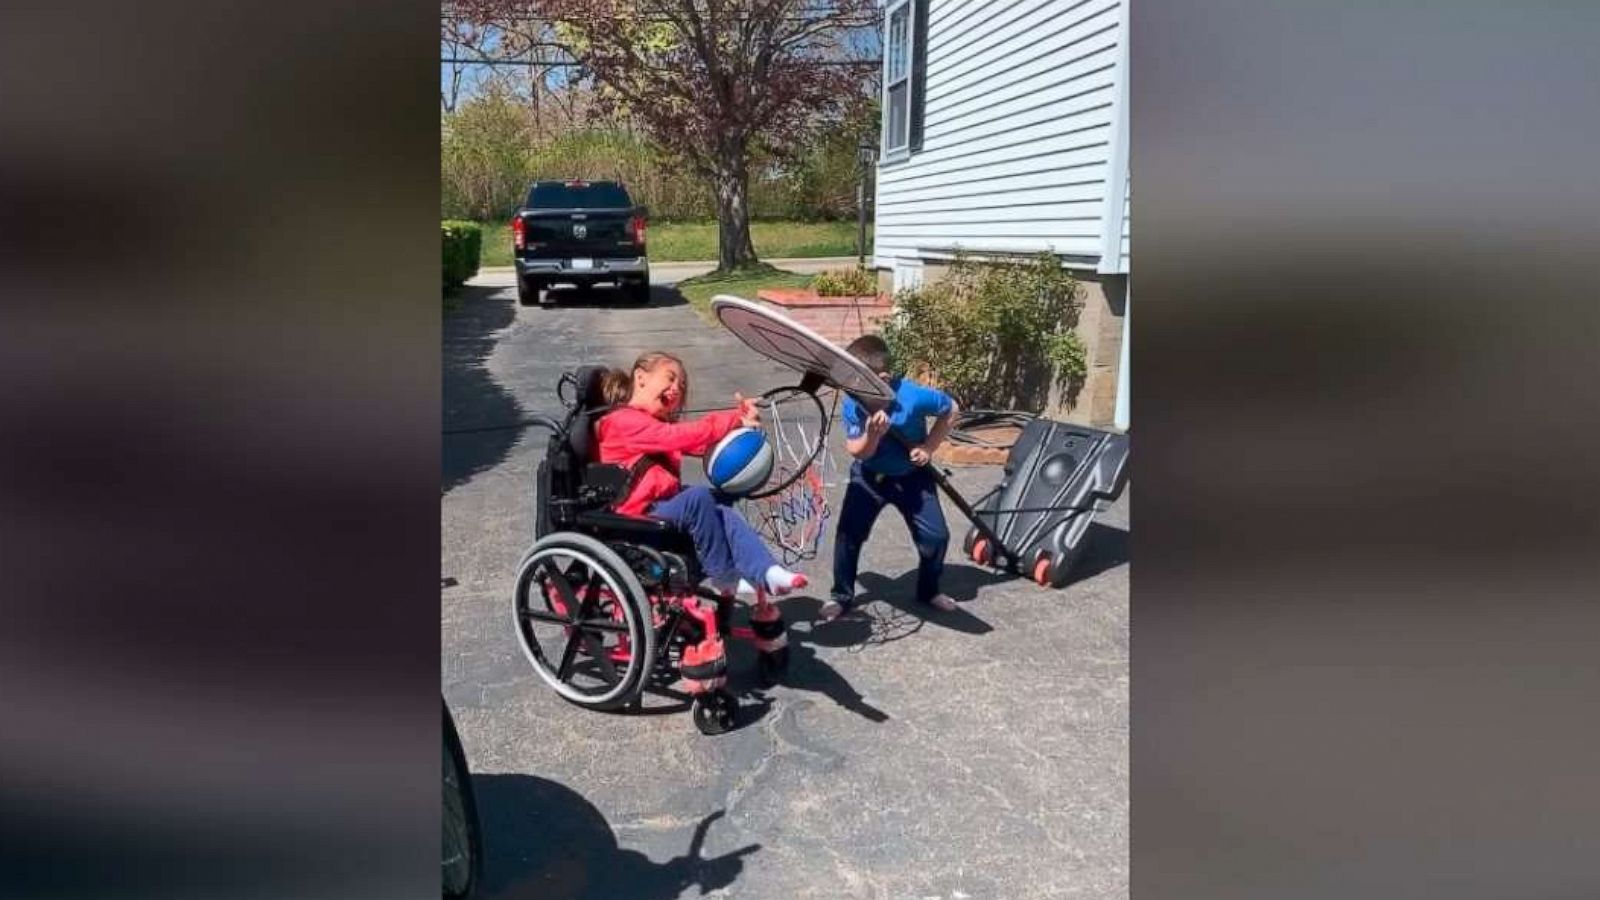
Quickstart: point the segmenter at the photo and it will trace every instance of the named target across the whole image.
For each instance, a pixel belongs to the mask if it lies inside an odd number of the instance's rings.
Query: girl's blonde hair
[[[634,373],[640,371],[652,372],[663,362],[675,363],[683,374],[680,396],[679,411],[687,407],[689,386],[687,371],[681,359],[673,354],[661,351],[650,351],[642,354],[635,360],[630,370],[615,368],[607,370],[601,384],[602,397],[607,405],[613,407],[624,405],[631,400]]]

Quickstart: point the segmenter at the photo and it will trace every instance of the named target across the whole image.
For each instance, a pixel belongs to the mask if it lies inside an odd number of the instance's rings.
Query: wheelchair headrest
[[[592,410],[606,406],[602,390],[603,379],[608,369],[602,366],[585,366],[578,369],[574,374],[576,386],[576,406],[582,410]]]
[[[575,394],[568,434],[568,441],[575,455],[581,460],[590,461],[595,460],[594,445],[594,422],[609,409],[604,399],[602,387],[607,368],[602,366],[586,366],[580,368],[572,375],[575,387]]]

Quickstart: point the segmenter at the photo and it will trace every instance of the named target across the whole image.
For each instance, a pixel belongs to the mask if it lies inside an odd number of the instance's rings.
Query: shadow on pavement
[[[444,313],[442,325],[442,415],[444,432],[517,422],[522,416],[521,408],[511,394],[490,377],[485,364],[495,345],[497,334],[514,322],[516,299],[511,289],[468,286],[461,288],[455,309]],[[523,433],[521,429],[511,428],[447,435],[441,437],[442,491],[447,492],[502,461]]]
[[[1069,584],[1085,580],[1130,561],[1129,531],[1097,522],[1092,522],[1082,539],[1088,542],[1074,569],[1070,574],[1071,580]]]
[[[861,589],[855,604],[856,612],[871,613],[869,606],[876,601],[894,610],[886,619],[891,622],[902,618],[931,623],[968,634],[980,635],[992,631],[992,626],[960,606],[952,612],[941,612],[914,600],[917,571],[913,568],[892,579],[876,573],[864,572],[858,576]],[[959,602],[970,601],[981,587],[1017,579],[1015,575],[967,565],[946,565],[941,580],[941,587],[946,594]],[[908,635],[898,634],[877,640],[868,639],[867,643],[886,643]],[[919,623],[912,631],[920,629]]]
[[[685,305],[686,301],[674,287],[654,284],[650,290],[650,300],[645,303],[634,303],[619,289],[612,287],[598,287],[582,288],[571,286],[558,286],[545,291],[547,301],[552,301],[555,307],[638,309],[671,307]]]
[[[876,723],[888,721],[889,715],[868,703],[837,670],[818,656],[813,645],[838,646],[830,640],[822,642],[814,640],[817,631],[815,621],[823,601],[809,596],[797,596],[778,601],[788,627],[789,666],[781,684],[791,689],[818,692],[843,708]],[[841,620],[830,624],[829,628],[847,627],[855,624]],[[796,628],[800,623],[811,623],[810,628]]]
[[[757,678],[756,651],[743,646],[744,642],[730,641],[727,645],[729,671],[726,689],[735,695],[739,703],[732,732],[754,726],[770,712],[773,703],[760,688],[753,685]],[[677,686],[682,677],[675,670],[659,668],[649,676],[639,703],[625,708],[624,715],[656,716],[681,714],[687,719],[692,713],[693,696]],[[693,725],[686,725],[692,734]]]
[[[697,886],[701,895],[730,886],[742,872],[744,857],[761,849],[756,843],[707,860],[701,854],[708,830],[725,811],[712,812],[697,824],[684,854],[659,864],[637,851],[621,849],[605,817],[581,795],[553,781],[528,775],[511,774],[473,775],[473,785],[484,841],[485,863],[482,897],[492,900],[606,900],[621,898],[636,900],[667,900]]]

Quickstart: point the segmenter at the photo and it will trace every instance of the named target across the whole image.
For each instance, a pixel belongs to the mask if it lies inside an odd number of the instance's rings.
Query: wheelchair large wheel
[[[538,540],[525,555],[518,568],[513,597],[514,625],[525,655],[538,675],[562,697],[578,705],[602,711],[621,707],[638,697],[657,651],[647,595],[634,573],[614,551],[590,537],[572,532],[556,532]]]

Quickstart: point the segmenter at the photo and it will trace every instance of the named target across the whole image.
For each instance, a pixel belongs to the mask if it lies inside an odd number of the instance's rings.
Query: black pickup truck
[[[649,272],[646,248],[646,209],[634,205],[626,189],[616,181],[536,181],[530,188],[524,203],[512,218],[513,256],[518,279],[518,296],[522,304],[551,302],[547,288],[554,283],[568,283],[583,287],[607,281],[618,286],[629,300],[643,303],[649,298]]]

